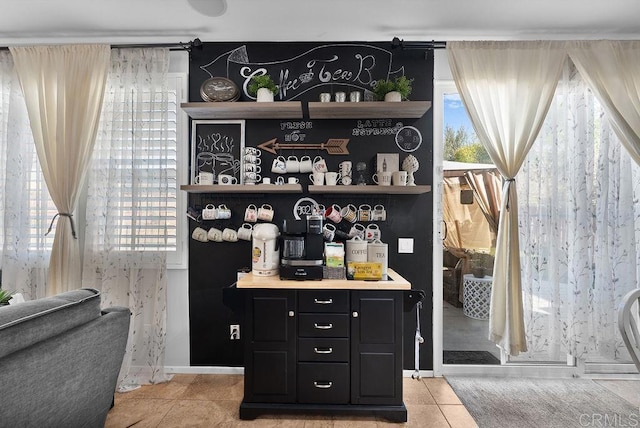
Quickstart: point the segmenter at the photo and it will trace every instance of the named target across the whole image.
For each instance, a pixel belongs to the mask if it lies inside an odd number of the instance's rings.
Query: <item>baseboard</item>
[[[434,373],[433,370],[420,370],[419,373],[419,377],[434,377]],[[415,370],[403,370],[403,377],[408,378],[415,377]]]
[[[235,367],[213,366],[165,366],[165,372],[168,374],[244,374],[244,367]]]

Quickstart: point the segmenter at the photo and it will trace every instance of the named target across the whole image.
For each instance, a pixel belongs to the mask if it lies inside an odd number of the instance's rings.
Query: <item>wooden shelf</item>
[[[256,184],[254,185],[181,185],[179,189],[192,193],[223,193],[227,194],[232,193],[244,194],[249,193],[302,193],[302,186],[299,184],[286,184],[282,185],[266,184]]]
[[[192,119],[303,119],[301,101],[267,102],[246,102],[195,102],[181,103],[182,108]]]
[[[309,115],[311,119],[339,119],[394,118],[420,118],[431,108],[431,102],[427,101],[416,101],[388,102],[373,102],[309,102]]]
[[[319,185],[309,185],[308,187],[309,193],[340,194],[423,194],[431,191],[431,185],[402,186],[390,186],[368,185],[363,186],[353,185],[348,186],[340,185],[333,186]]]

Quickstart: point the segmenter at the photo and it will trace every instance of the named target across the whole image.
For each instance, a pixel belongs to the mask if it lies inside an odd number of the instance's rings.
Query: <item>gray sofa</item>
[[[0,306],[0,427],[103,427],[109,410],[112,405],[118,374],[123,360],[129,329],[130,313],[127,308],[115,307],[100,311],[100,292],[92,289],[80,289],[50,297],[8,306]]]

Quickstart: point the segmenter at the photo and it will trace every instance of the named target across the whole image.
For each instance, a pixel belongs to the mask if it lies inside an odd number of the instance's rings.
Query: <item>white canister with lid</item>
[[[381,263],[382,267],[382,279],[387,281],[388,261],[388,244],[383,242],[378,239],[376,239],[368,243],[367,248],[367,261],[372,262],[377,262]]]
[[[346,262],[367,262],[367,246],[368,242],[362,239],[358,236],[351,238],[353,239],[346,240],[346,252],[345,256]]]

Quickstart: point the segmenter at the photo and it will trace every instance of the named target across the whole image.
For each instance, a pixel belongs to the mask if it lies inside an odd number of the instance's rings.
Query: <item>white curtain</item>
[[[571,43],[569,53],[580,73],[595,93],[607,114],[618,137],[622,142],[636,163],[640,164],[640,41],[577,41]]]
[[[518,181],[521,229],[524,311],[530,352],[520,357],[526,360],[565,362],[567,353],[583,361],[612,362],[629,359],[617,327],[616,308],[627,291],[637,287],[640,270],[640,173],[640,167],[633,162],[610,127],[606,115],[581,75],[571,65],[567,65],[545,123],[522,168]]]
[[[70,45],[58,46],[15,47],[10,48],[25,98],[29,118],[40,163],[49,192],[58,210],[59,221],[56,229],[46,285],[46,295],[52,295],[79,288],[81,284],[81,265],[78,243],[72,217],[89,163],[97,131],[110,55],[110,47],[106,45]]]
[[[125,391],[143,384],[163,382],[169,379],[164,372],[164,358],[166,331],[166,252],[148,239],[149,235],[164,236],[170,217],[158,214],[158,207],[169,206],[170,168],[164,168],[175,149],[169,149],[167,72],[169,61],[169,49],[113,49],[112,53],[111,68],[105,93],[105,102],[88,184],[86,236],[84,258],[83,285],[101,289],[104,306],[116,305],[129,307],[132,313],[128,344],[119,382],[119,390]],[[149,128],[153,124],[153,133]]]
[[[0,236],[2,256],[1,264],[3,288],[22,293],[28,299],[45,298],[45,285],[53,236],[45,236],[48,214],[55,214],[49,212],[50,200],[38,161],[23,94],[17,76],[14,71],[13,60],[9,51],[0,52],[0,223],[2,232]]]
[[[470,117],[477,135],[505,180],[504,184],[494,267],[489,329],[491,339],[510,355],[515,355],[526,350],[522,308],[520,259],[518,235],[518,204],[515,178],[541,126],[551,101],[566,55],[563,43],[550,41],[537,42],[448,42],[449,61],[456,85]]]

